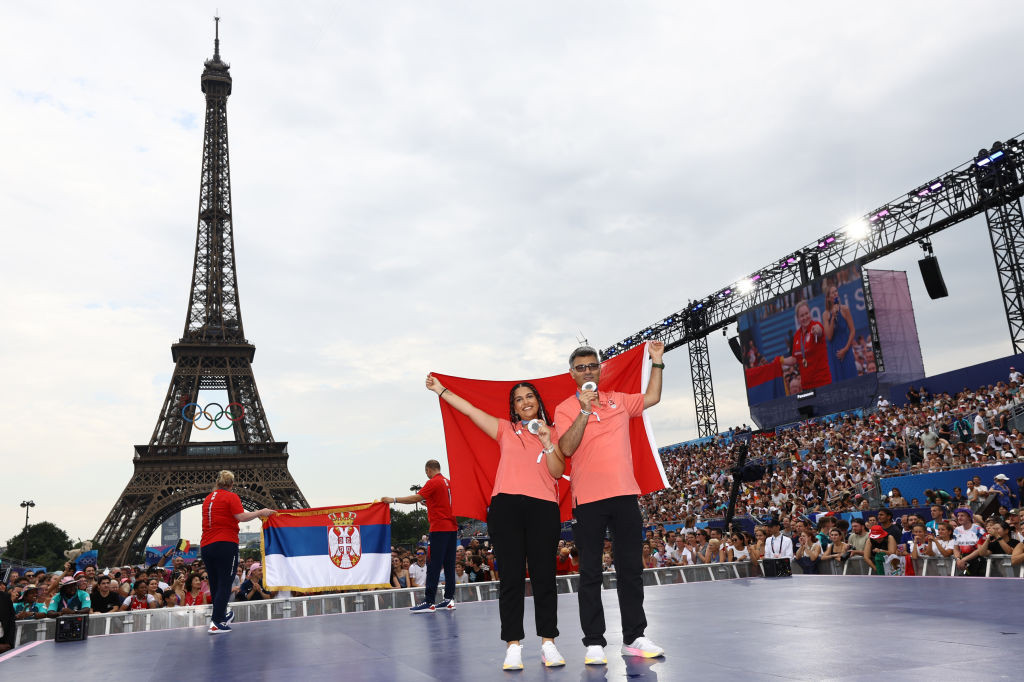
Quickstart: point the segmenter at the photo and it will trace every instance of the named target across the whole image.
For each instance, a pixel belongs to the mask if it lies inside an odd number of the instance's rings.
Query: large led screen
[[[748,399],[751,406],[767,401],[842,383],[882,371],[881,357],[872,333],[872,313],[869,298],[866,294],[860,263],[855,263],[828,274],[806,285],[742,313],[738,319],[738,334],[741,345]]]

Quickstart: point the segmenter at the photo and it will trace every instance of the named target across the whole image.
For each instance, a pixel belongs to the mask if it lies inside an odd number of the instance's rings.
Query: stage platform
[[[1024,647],[1024,580],[1012,579],[849,576],[797,576],[787,579],[747,579],[647,587],[648,636],[666,649],[666,658],[649,660],[622,657],[616,592],[602,592],[608,623],[608,666],[584,666],[576,594],[559,595],[559,647],[568,662],[564,668],[544,668],[539,657],[539,639],[533,635],[532,599],[527,599],[524,671],[503,672],[500,668],[504,648],[499,636],[497,601],[463,604],[454,612],[414,615],[400,609],[234,624],[232,633],[210,636],[203,627],[94,637],[83,642],[30,644],[0,657],[0,679],[148,680],[187,679],[245,680],[443,681],[518,680],[824,680],[980,680],[1021,679],[1016,657]]]

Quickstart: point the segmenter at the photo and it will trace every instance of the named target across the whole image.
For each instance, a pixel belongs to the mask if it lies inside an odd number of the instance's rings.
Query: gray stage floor
[[[48,641],[0,662],[0,680],[168,680],[181,679],[256,680],[399,680],[406,682],[425,680],[725,680],[748,679],[809,680],[974,680],[1021,679],[1019,656],[1024,647],[1024,580],[1004,579],[796,576],[790,579],[749,579],[647,587],[648,636],[666,649],[665,659],[624,659],[618,652],[621,640],[615,591],[603,592],[609,628],[608,667],[585,667],[575,594],[559,596],[559,646],[568,663],[564,668],[545,669],[539,659],[539,639],[530,635],[524,642],[525,671],[501,672],[503,646],[499,639],[497,602],[461,604],[457,611],[413,616],[403,609],[236,624],[230,634],[210,636],[203,627],[91,638],[84,642],[56,644]],[[532,632],[532,601],[527,599],[526,632]]]

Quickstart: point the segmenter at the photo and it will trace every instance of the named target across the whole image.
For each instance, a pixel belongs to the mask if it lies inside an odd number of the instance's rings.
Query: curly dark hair
[[[545,407],[543,401],[539,392],[533,384],[529,382],[519,382],[511,388],[509,395],[509,409],[510,421],[513,425],[521,420],[515,410],[514,401],[515,397],[514,395],[516,390],[521,387],[525,387],[531,390],[537,399],[539,409],[538,410],[539,416],[547,426],[551,426],[552,424]]]

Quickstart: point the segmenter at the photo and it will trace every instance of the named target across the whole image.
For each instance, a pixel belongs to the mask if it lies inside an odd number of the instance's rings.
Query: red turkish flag
[[[446,442],[454,514],[486,521],[486,512],[492,493],[500,455],[497,442],[475,426],[470,420],[439,398]],[[643,495],[669,487],[646,411],[642,415],[631,419],[629,426],[634,475]],[[651,361],[645,343],[602,363],[600,390],[629,393],[644,393],[649,378]],[[444,386],[482,410],[500,419],[509,420],[509,393],[512,387],[524,379],[509,381],[486,381],[450,376],[433,372]],[[553,418],[556,407],[578,389],[567,371],[563,374],[537,379],[527,379],[537,388],[549,416]],[[562,521],[568,520],[572,517],[569,481],[564,478],[559,481],[560,508]],[[571,477],[572,458],[567,458],[565,476]]]

